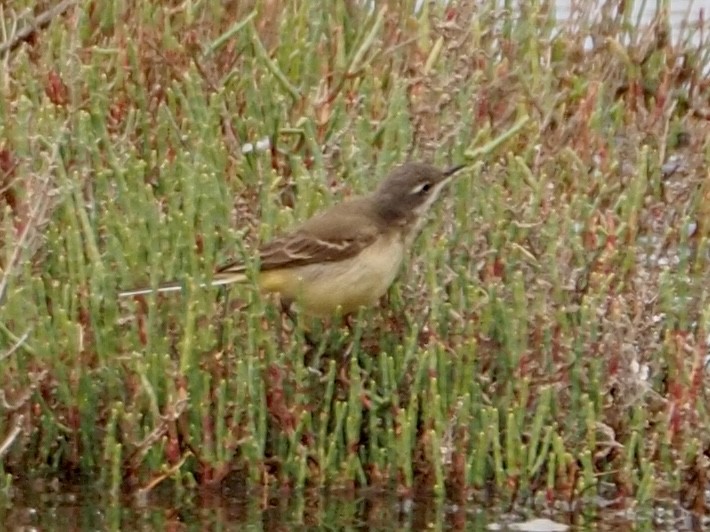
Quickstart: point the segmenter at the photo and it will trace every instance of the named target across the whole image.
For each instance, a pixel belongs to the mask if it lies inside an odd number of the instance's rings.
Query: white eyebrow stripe
[[[411,191],[411,194],[417,194],[421,192],[425,186],[427,186],[431,184],[428,182],[422,182],[414,187]]]

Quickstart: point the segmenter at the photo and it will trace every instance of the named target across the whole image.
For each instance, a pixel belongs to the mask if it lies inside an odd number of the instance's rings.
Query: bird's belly
[[[265,271],[260,274],[260,284],[263,290],[271,292],[279,292],[283,298],[296,301],[305,312],[311,315],[322,317],[333,315],[339,309],[344,314],[356,311],[359,307],[373,304],[385,294],[397,275],[402,263],[404,252],[404,246],[400,239],[393,235],[368,247],[357,256],[340,261],[302,266],[296,268]]]

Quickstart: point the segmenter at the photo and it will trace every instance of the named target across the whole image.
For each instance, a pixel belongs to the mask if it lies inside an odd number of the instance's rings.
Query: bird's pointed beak
[[[449,168],[443,171],[444,176],[446,177],[450,177],[460,170],[466,167],[468,165],[462,164],[461,165],[457,165]]]

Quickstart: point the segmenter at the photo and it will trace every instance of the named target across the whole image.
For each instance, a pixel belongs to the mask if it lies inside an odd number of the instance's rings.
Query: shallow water
[[[615,508],[595,511],[554,512],[527,510],[511,511],[503,505],[486,509],[480,502],[472,500],[464,504],[438,502],[431,498],[413,500],[380,493],[367,493],[359,496],[343,495],[326,498],[313,494],[276,493],[268,497],[257,495],[233,494],[226,491],[215,493],[202,493],[190,499],[176,503],[170,495],[155,493],[145,504],[139,505],[129,500],[111,504],[101,500],[96,493],[67,492],[19,497],[11,506],[0,505],[0,522],[3,530],[234,530],[344,529],[403,530],[451,529],[460,530],[516,530],[546,532],[584,529],[598,525],[620,530],[679,530],[694,526],[689,516],[668,510],[666,520],[654,511],[644,513]]]

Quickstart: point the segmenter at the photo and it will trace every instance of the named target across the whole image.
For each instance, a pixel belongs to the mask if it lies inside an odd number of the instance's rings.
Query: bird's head
[[[418,218],[424,216],[429,209],[439,196],[442,190],[458,171],[466,165],[459,165],[443,170],[426,163],[405,163],[392,171],[383,181],[375,192],[375,202],[378,210],[383,217],[389,220]]]

